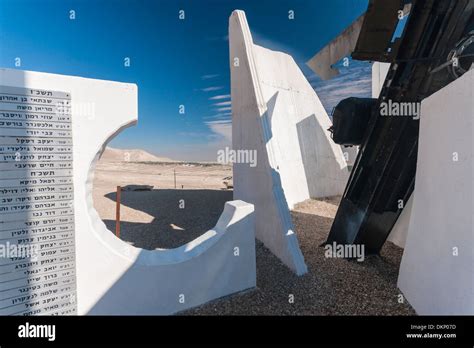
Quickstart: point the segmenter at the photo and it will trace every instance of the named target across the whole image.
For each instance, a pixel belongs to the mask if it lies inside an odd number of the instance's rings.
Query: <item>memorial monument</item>
[[[473,133],[473,99],[474,70],[471,70],[421,102],[420,130],[415,188],[412,196],[413,200],[409,218],[408,232],[399,273],[398,287],[419,315],[474,315],[474,249],[472,184],[474,180],[472,162],[474,149],[472,145]]]
[[[234,199],[241,199],[254,204],[256,212],[256,236],[293,271],[300,275],[306,273],[307,269],[298,242],[291,219],[290,211],[296,203],[312,198],[318,198],[342,194],[349,175],[349,171],[340,146],[332,142],[328,130],[332,123],[314,90],[304,76],[291,56],[281,52],[272,51],[254,44],[244,11],[233,11],[229,21],[230,67],[231,71],[232,123],[232,140],[234,150],[256,150],[258,161],[256,168],[244,163],[234,163]]]
[[[135,314],[171,314],[235,292],[255,287],[256,281],[253,205],[240,201],[227,202],[217,225],[196,239],[176,249],[162,250],[143,250],[132,246],[118,238],[108,230],[93,207],[92,196],[92,182],[95,164],[106,145],[116,134],[137,122],[137,86],[133,84],[18,70],[0,69],[0,247],[2,254],[0,258],[0,315]],[[19,249],[26,249],[27,253],[19,254]]]

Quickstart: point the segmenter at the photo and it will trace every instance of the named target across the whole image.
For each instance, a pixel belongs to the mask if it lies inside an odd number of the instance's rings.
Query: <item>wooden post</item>
[[[176,171],[174,168],[174,187],[176,190]]]
[[[120,214],[121,196],[121,186],[117,186],[116,197],[116,224],[115,233],[118,238],[120,238]]]

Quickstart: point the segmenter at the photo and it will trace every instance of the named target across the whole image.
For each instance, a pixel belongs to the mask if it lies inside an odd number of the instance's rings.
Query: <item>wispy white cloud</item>
[[[311,75],[307,77],[329,115],[331,114],[332,110],[340,101],[349,97],[359,97],[366,98],[371,96],[371,66],[369,63],[352,61],[350,67],[340,67],[340,74],[332,79],[324,81],[315,75]]]
[[[179,134],[182,136],[197,138],[206,139],[204,143],[183,144],[182,146],[176,147],[169,151],[166,155],[173,159],[191,161],[204,161],[217,162],[218,156],[218,151],[232,146],[232,127],[230,119],[217,119],[204,122],[210,131],[205,132],[196,131],[182,132]]]
[[[216,111],[220,113],[222,112],[231,111],[232,109],[232,107],[219,107],[221,108],[217,108]]]
[[[307,80],[311,83],[315,81],[319,81],[321,80],[319,76],[314,73],[309,74],[311,75],[306,76]]]
[[[211,138],[210,134],[206,132],[199,132],[185,131],[181,131],[183,132],[178,132],[178,135],[186,137],[192,137],[207,138]]]
[[[232,96],[230,94],[227,94],[223,95],[217,95],[209,98],[209,100],[215,100],[228,99]]]
[[[223,120],[226,119],[230,119],[232,115],[231,111],[226,113],[220,113],[210,116],[206,116],[202,118],[205,119],[213,119],[217,120],[219,119]]]
[[[231,120],[214,120],[216,121],[211,121],[205,122],[212,132],[218,135],[228,142],[231,142],[232,136],[232,124]]]
[[[202,91],[207,92],[215,91],[220,90],[224,88],[224,86],[211,86],[213,87],[209,87],[201,89]]]
[[[213,106],[229,106],[231,105],[231,101],[226,101],[222,102],[214,103]]]
[[[203,80],[206,80],[218,77],[221,75],[218,74],[209,74],[201,76],[202,81]]]

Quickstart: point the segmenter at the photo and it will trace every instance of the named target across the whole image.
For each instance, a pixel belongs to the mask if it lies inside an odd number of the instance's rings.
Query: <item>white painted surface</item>
[[[247,164],[234,164],[234,198],[254,203],[256,211],[256,236],[290,268],[298,274],[304,274],[307,270],[297,240],[289,211],[295,204],[311,197],[315,198],[342,194],[349,174],[341,148],[332,142],[327,129],[332,125],[318,97],[292,58],[285,53],[273,51],[254,45],[244,12],[234,10],[229,21],[229,29],[233,136],[233,149],[257,150],[258,164],[254,169]]]
[[[228,202],[215,228],[193,241],[177,249],[149,251],[133,247],[119,239],[107,229],[93,207],[92,196],[92,186],[95,164],[108,141],[125,128],[137,123],[137,85],[43,73],[4,69],[0,69],[0,84],[12,86],[64,91],[71,92],[72,111],[74,178],[74,197],[77,268],[77,298],[79,314],[171,314],[238,291],[254,287],[256,282],[253,205],[238,201]],[[93,103],[96,115],[84,117],[77,113],[83,103]],[[239,256],[234,256],[234,247],[239,247]],[[179,302],[180,294],[184,295],[184,303]]]
[[[421,109],[418,157],[413,206],[407,239],[399,273],[398,286],[418,314],[427,315],[474,314],[474,247],[473,216],[474,178],[473,165],[474,149],[473,145],[474,97],[473,93],[474,71],[471,70],[455,81],[423,101]],[[458,161],[453,161],[453,152],[458,152]],[[458,256],[453,255],[453,248],[457,248]]]
[[[359,150],[359,146],[341,146],[342,151],[348,167],[350,171],[354,164]]]
[[[390,63],[388,63],[374,62],[372,66],[372,98],[378,98],[389,70],[390,66]]]
[[[387,240],[393,243],[401,248],[405,247],[406,240],[408,232],[412,209],[413,203],[413,193],[406,203],[406,204],[398,218],[389,235],[387,238]]]
[[[224,211],[214,228],[192,241],[176,249],[148,251],[136,248],[125,243],[113,246],[118,255],[110,256],[109,265],[101,266],[100,273],[94,268],[94,277],[102,277],[111,269],[111,262],[120,271],[106,289],[106,293],[88,310],[88,314],[124,314],[141,315],[172,314],[236,292],[256,287],[255,243],[253,205],[240,201],[232,201],[225,204]],[[109,231],[110,238],[118,241]],[[97,296],[95,291],[92,296]],[[110,240],[105,242],[111,244]]]

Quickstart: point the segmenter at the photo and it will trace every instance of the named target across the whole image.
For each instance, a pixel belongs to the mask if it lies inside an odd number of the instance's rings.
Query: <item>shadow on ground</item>
[[[175,189],[160,189],[148,191],[123,191],[121,195],[121,205],[146,213],[154,218],[151,223],[121,222],[121,239],[128,242],[136,247],[151,250],[159,248],[168,249],[178,247],[193,240],[214,227],[223,211],[225,202],[232,200],[233,191],[201,189],[197,190]],[[115,231],[115,220],[103,220],[110,231]],[[116,202],[116,193],[112,191],[104,196]]]
[[[260,242],[256,240],[257,274],[257,288],[210,302],[199,307],[180,313],[182,315],[415,315],[414,311],[406,301],[399,303],[400,293],[397,287],[397,277],[403,250],[387,241],[379,256],[366,257],[363,262],[351,261],[343,259],[325,257],[325,248],[320,246],[326,240],[334,218],[292,210],[291,215],[308,270],[306,275],[299,277],[292,272]],[[138,247],[148,249],[177,247],[194,239],[213,227],[219,218],[226,201],[232,200],[232,191],[212,190],[163,190],[122,193],[122,205],[147,213],[155,218],[151,223],[132,223],[122,222],[122,238]],[[115,221],[105,220],[107,226],[112,232],[115,227]],[[185,203],[185,209],[179,209],[179,202],[182,198]],[[110,193],[105,196],[115,201],[115,193]],[[181,227],[185,230],[175,230],[172,225]]]
[[[325,242],[334,218],[292,211],[292,216],[302,252],[308,267],[308,274],[298,277],[286,267],[260,242],[256,241],[257,269],[257,286],[255,290],[227,297],[181,313],[185,315],[412,315],[416,314],[407,302],[398,303],[400,292],[397,288],[397,276],[402,253],[401,249],[389,242],[383,248],[380,256],[367,257],[363,262],[352,261],[325,257],[325,249],[319,245]]]

